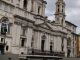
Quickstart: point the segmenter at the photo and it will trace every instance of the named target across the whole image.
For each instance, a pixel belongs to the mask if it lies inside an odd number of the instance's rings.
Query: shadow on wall
[[[19,60],[18,57],[19,55],[7,54],[3,55],[0,55],[0,60]]]

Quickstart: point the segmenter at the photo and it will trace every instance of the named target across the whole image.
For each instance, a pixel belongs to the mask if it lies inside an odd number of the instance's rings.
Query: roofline
[[[78,26],[68,21],[66,21],[64,22],[70,23],[70,24],[75,26],[76,27]]]

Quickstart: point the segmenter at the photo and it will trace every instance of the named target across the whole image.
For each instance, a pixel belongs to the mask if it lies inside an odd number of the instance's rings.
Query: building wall
[[[0,1],[0,19],[5,16],[6,17],[8,18],[10,23],[11,23],[10,32],[9,37],[8,34],[7,33],[8,38],[7,36],[6,39],[5,39],[7,43],[8,46],[9,44],[9,50],[7,51],[5,50],[6,53],[20,54],[22,53],[27,54],[28,51],[27,51],[30,47],[30,49],[33,48],[41,50],[41,42],[42,38],[40,38],[44,35],[46,36],[45,43],[44,51],[45,50],[50,51],[50,42],[52,41],[54,43],[53,46],[53,51],[62,52],[62,46],[61,48],[62,42],[62,37],[65,37],[64,40],[63,45],[64,43],[64,48],[65,56],[67,56],[67,38],[70,37],[71,39],[71,57],[75,56],[74,55],[73,52],[74,48],[73,50],[74,46],[72,46],[76,44],[74,43],[73,45],[73,41],[75,41],[75,38],[73,38],[73,34],[71,32],[75,33],[76,26],[73,30],[73,27],[75,26],[71,25],[70,27],[69,23],[67,26],[66,24],[67,28],[66,27],[51,25],[50,23],[46,22],[45,21],[45,3],[41,3],[43,2],[37,0],[35,1],[33,6],[34,6],[33,12],[31,12],[31,0],[28,0],[28,5],[27,10],[23,9],[23,0],[20,0],[20,5],[18,1],[19,0],[15,1],[17,0],[13,0],[13,3],[9,2],[6,0],[5,1],[4,3],[4,1]],[[26,42],[24,43],[27,44],[23,47],[21,47],[21,38],[25,38],[24,37],[26,38]],[[27,36],[21,36],[22,30],[22,26],[25,26],[26,30],[26,31],[25,35]],[[31,47],[32,37],[34,40],[34,42],[33,47]],[[40,9],[40,13],[38,14],[38,9],[39,5],[41,7]],[[44,25],[41,28],[41,26],[43,23]],[[37,13],[39,16],[36,16]],[[18,17],[15,16],[17,15]],[[1,35],[0,37],[2,37]],[[66,36],[65,35],[66,33]]]
[[[77,53],[77,57],[80,57],[80,36],[78,35],[76,39],[76,45],[77,47],[76,46]]]

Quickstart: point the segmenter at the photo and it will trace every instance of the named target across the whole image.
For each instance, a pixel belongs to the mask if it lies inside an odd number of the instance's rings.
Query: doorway
[[[4,45],[0,45],[0,54],[4,54]]]

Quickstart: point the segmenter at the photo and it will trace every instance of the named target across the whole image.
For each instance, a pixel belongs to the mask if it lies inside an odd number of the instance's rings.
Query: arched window
[[[45,42],[46,36],[44,35],[42,36],[41,47],[41,51],[44,51]]]
[[[5,35],[5,34],[10,32],[10,27],[8,18],[4,17],[2,19],[1,17],[1,22],[0,26],[1,34],[4,35]]]
[[[59,9],[60,11],[59,7],[60,9],[60,5],[56,5],[58,6],[58,12],[60,12]]]
[[[40,14],[40,12],[41,6],[38,6],[38,14]]]
[[[31,12],[33,12],[34,8],[34,0],[31,0]]]
[[[26,9],[27,9],[28,0],[24,0],[23,3],[23,8]]]

